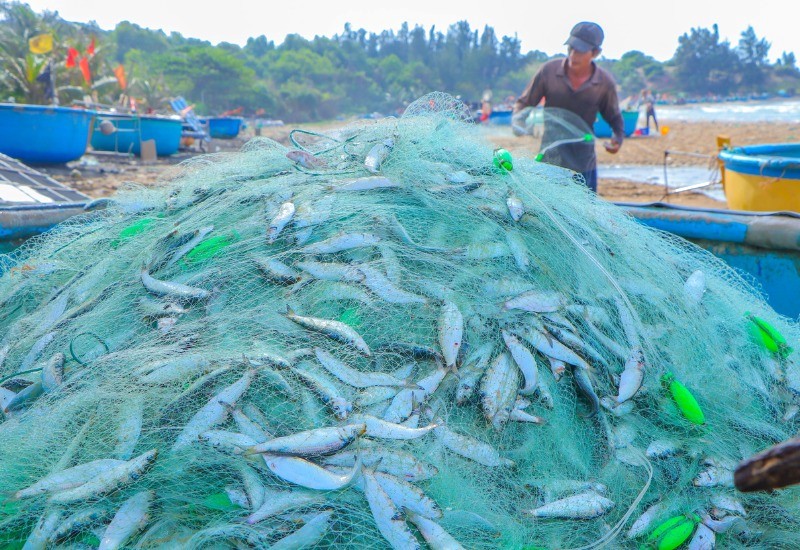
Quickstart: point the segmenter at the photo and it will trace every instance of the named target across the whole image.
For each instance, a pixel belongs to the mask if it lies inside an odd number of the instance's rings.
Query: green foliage
[[[676,75],[686,92],[700,94],[712,93],[719,94],[730,94],[735,88],[737,77],[740,73],[741,65],[740,60],[727,41],[720,43],[718,27],[714,25],[712,30],[697,28],[693,28],[689,34],[682,35],[679,39],[679,46],[673,59],[676,69]]]
[[[165,109],[169,98],[181,94],[203,114],[212,114],[242,106],[248,114],[260,110],[267,116],[293,122],[375,112],[396,113],[420,95],[440,89],[471,103],[477,101],[485,90],[490,88],[496,101],[518,95],[541,64],[552,58],[539,50],[523,53],[517,37],[498,36],[491,26],[473,30],[468,22],[460,21],[443,30],[404,23],[398,30],[386,30],[376,33],[346,25],[339,35],[309,39],[291,33],[279,44],[264,35],[249,39],[243,47],[228,43],[214,44],[175,33],[146,29],[125,20],[111,32],[89,25],[64,22],[56,13],[35,13],[25,3],[0,1],[0,97],[35,103],[42,101],[42,85],[34,80],[49,58],[55,62],[55,75],[62,104],[92,92],[101,103],[116,103],[121,92],[112,80],[113,68],[121,62],[126,68],[130,94],[141,104],[156,109]],[[679,38],[679,46],[672,61],[664,64],[639,51],[626,52],[619,60],[601,58],[600,65],[610,70],[620,85],[622,97],[638,94],[643,89],[692,95],[793,91],[800,82],[794,54],[787,51],[773,66],[768,62],[769,42],[748,26],[735,48],[719,39],[718,29],[693,29]],[[78,70],[64,68],[67,46],[84,52],[92,37],[96,38],[96,53],[91,60],[92,75],[99,86],[86,87]],[[42,32],[52,32],[57,45],[49,56],[30,56],[26,40]]]

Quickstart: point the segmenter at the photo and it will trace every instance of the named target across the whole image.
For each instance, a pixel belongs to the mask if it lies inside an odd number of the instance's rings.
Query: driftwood
[[[776,445],[742,462],[737,468],[734,474],[734,483],[737,489],[744,492],[775,489],[795,484],[800,482],[800,438],[795,438]]]

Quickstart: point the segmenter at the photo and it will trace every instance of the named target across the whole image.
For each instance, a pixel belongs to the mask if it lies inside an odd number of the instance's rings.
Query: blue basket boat
[[[625,136],[631,136],[635,131],[639,115],[639,111],[622,111],[622,113],[624,124],[624,132]],[[611,137],[613,133],[611,128],[607,122],[602,117],[598,115],[592,130],[597,138],[607,138]]]
[[[182,122],[179,118],[107,112],[98,112],[91,140],[92,148],[99,151],[108,151],[141,155],[141,141],[155,140],[157,156],[168,156],[176,153],[180,145],[182,129]],[[103,133],[103,128],[112,130],[108,133]],[[112,123],[110,127],[106,122]]]
[[[27,163],[38,164],[50,164],[63,163],[80,158],[86,150],[92,128],[92,121],[96,113],[91,110],[51,106],[0,103],[0,153],[4,154]]]
[[[729,207],[733,209],[760,211],[789,211],[800,212],[800,143],[784,143],[782,144],[762,144],[724,149],[717,155],[724,166],[722,173],[724,190]]]
[[[239,117],[211,117],[207,119],[210,136],[213,138],[222,139],[232,139],[238,136],[242,126],[243,119]]]

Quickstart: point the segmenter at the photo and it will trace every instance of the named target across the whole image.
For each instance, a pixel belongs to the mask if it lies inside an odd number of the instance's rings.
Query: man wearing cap
[[[580,22],[574,26],[567,41],[568,55],[566,59],[554,59],[542,65],[516,102],[514,108],[515,114],[528,106],[536,106],[544,97],[547,108],[559,108],[572,112],[591,129],[599,112],[613,130],[611,141],[604,146],[612,154],[619,150],[624,138],[624,124],[620,109],[614,80],[610,73],[597,66],[594,61],[600,53],[604,35],[602,28],[594,22]],[[596,156],[593,143],[569,143],[552,147],[544,156],[544,161],[570,169],[581,174],[587,186],[595,192],[597,188]],[[545,126],[542,144],[551,143],[566,138],[580,138],[580,129],[566,130],[569,121],[551,122],[554,118],[545,109]]]

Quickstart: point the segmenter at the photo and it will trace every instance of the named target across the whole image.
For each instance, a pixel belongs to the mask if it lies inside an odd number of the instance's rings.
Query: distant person
[[[610,73],[597,66],[594,61],[600,55],[604,34],[600,26],[591,22],[580,22],[573,27],[569,37],[565,43],[568,47],[567,59],[554,59],[542,65],[526,88],[517,99],[514,108],[515,114],[528,106],[536,106],[544,97],[548,107],[564,109],[572,112],[585,122],[588,128],[592,128],[599,112],[612,128],[613,136],[609,143],[604,144],[606,150],[613,155],[620,150],[624,137],[624,124],[616,91],[616,85]],[[597,163],[594,148],[581,143],[577,146],[560,145],[557,164],[581,174],[586,185],[593,191],[597,191]],[[545,119],[543,143],[547,141],[548,125]]]
[[[650,89],[644,89],[642,92],[642,102],[646,109],[646,126],[649,134],[650,124],[650,118],[652,117],[657,134],[660,131],[654,108],[655,102],[655,97]]]

